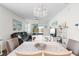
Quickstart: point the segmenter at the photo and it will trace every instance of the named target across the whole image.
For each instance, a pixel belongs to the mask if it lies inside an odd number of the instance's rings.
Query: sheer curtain
[[[30,34],[32,33],[32,28],[31,24],[27,23],[29,24],[25,24],[25,31]]]

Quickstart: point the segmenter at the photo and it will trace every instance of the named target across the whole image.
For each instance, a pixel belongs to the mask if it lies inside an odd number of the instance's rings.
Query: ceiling
[[[20,16],[25,18],[26,19],[34,19],[33,12],[33,11],[35,7],[39,7],[41,4],[45,6],[47,9],[48,13],[49,14],[45,17],[41,19],[47,20],[51,19],[64,8],[69,4],[63,3],[1,3],[2,6],[5,7],[9,10]]]

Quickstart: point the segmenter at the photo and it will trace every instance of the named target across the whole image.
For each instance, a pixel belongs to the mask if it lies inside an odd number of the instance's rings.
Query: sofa
[[[20,44],[24,42],[22,41],[32,41],[32,35],[27,33],[28,32],[16,32],[11,34],[11,38],[13,38],[18,37],[19,43]]]

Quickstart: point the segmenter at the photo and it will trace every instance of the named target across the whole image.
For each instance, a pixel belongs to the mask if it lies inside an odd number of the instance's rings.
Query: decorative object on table
[[[51,36],[46,36],[44,37],[46,42],[49,42],[53,40],[53,37]]]
[[[45,37],[45,41],[49,41],[49,38],[47,37]]]
[[[22,30],[22,22],[17,20],[13,19],[13,29],[14,31],[18,31]]]
[[[36,38],[37,37],[32,37],[32,40],[35,40]]]
[[[44,43],[37,43],[34,45],[37,49],[42,50],[44,50],[46,48],[46,44]]]
[[[62,39],[60,38],[62,37],[57,36],[56,38],[57,42],[58,42],[63,43],[59,41]]]

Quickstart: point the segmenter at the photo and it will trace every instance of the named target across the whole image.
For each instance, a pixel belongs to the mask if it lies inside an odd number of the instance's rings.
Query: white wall
[[[68,35],[67,33],[68,38],[75,39],[73,40],[78,40],[79,42],[79,29],[76,29],[78,28],[74,25],[77,23],[79,23],[79,4],[70,4],[65,8],[52,19],[49,23],[50,24],[54,21],[52,20],[57,20],[59,25],[60,24],[61,24],[65,22],[66,21],[69,28],[68,29]]]
[[[50,20],[44,20],[46,19],[42,20],[40,18],[40,20],[28,19],[26,19],[26,23],[35,24],[35,23],[44,24],[48,24],[48,21]]]
[[[14,19],[18,20],[23,21],[23,18],[20,17],[15,15],[15,14],[11,12],[7,9],[1,6],[0,7],[0,39],[5,39],[9,38],[10,34],[14,32],[13,30],[12,21]],[[24,28],[24,27],[23,26],[23,28]],[[22,30],[23,32],[23,29]]]

